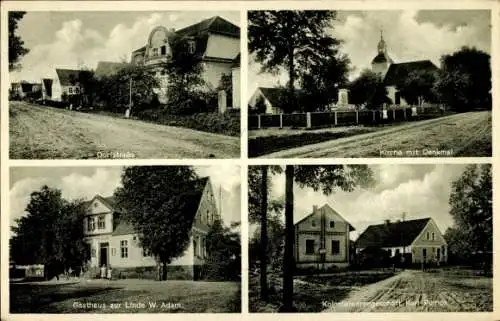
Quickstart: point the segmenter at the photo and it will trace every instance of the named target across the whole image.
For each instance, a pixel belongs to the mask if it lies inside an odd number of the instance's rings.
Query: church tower
[[[377,49],[378,54],[377,55],[372,61],[372,71],[382,76],[383,77],[387,71],[389,67],[393,62],[391,58],[388,56],[387,51],[387,46],[385,41],[383,38],[383,34],[381,29],[380,41],[378,42]]]

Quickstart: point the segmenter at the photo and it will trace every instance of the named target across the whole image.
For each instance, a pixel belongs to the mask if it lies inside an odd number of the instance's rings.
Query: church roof
[[[422,60],[418,61],[407,62],[403,63],[391,64],[384,78],[384,84],[387,86],[395,86],[402,85],[409,73],[418,70],[425,70],[434,71],[439,69],[429,60]]]
[[[427,224],[432,218],[422,218],[424,219],[419,219],[395,222],[391,222],[375,225],[371,225],[360,235],[356,241],[356,248],[379,247],[386,247],[407,246],[411,244],[422,231]]]
[[[392,60],[384,53],[380,53],[372,60],[372,64],[377,63],[382,63],[387,62],[392,63]]]

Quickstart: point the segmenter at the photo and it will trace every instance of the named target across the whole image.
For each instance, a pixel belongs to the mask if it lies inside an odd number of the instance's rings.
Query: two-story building
[[[132,64],[149,68],[155,72],[156,77],[160,83],[160,87],[156,89],[160,102],[168,101],[167,87],[168,83],[168,76],[161,66],[170,60],[173,54],[171,44],[174,36],[180,37],[186,40],[187,45],[184,49],[202,62],[202,77],[210,90],[217,88],[221,79],[224,74],[232,76],[234,72],[239,72],[239,68],[234,68],[235,60],[239,60],[240,48],[240,30],[238,26],[218,16],[214,16],[193,25],[187,26],[179,30],[162,26],[158,26],[152,30],[147,38],[146,45],[132,52],[131,59]],[[239,88],[239,84],[233,83],[233,88]],[[232,79],[239,81],[239,74]]]
[[[294,250],[296,266],[299,268],[309,268],[326,269],[334,266],[340,268],[349,266],[350,251],[350,242],[349,234],[356,229],[348,222],[336,211],[326,204],[319,208],[315,204],[313,207],[313,212],[294,224],[295,228],[295,246]]]
[[[112,269],[115,275],[140,269],[154,271],[157,267],[158,263],[155,257],[140,245],[140,238],[133,226],[121,218],[121,211],[117,206],[113,197],[104,197],[96,195],[92,200],[86,203],[88,210],[83,226],[86,244],[90,253],[90,259],[88,263],[90,270],[97,271],[103,266]],[[190,240],[182,256],[175,259],[168,266],[169,271],[175,272],[172,276],[190,279],[196,278],[196,272],[204,263],[207,256],[206,243],[206,236],[212,223],[220,217],[216,205],[212,187],[209,178],[205,177],[192,185],[201,186],[194,193],[190,193],[185,203],[187,204],[183,209],[186,218],[191,220]]]

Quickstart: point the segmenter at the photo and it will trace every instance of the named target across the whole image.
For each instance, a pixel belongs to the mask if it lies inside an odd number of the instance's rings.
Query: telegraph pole
[[[132,77],[130,74],[129,83],[129,105],[127,111],[126,109],[125,117],[128,118],[130,117],[130,114],[132,106]]]

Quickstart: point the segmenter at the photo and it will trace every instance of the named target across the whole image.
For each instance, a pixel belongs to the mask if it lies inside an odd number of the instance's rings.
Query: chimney
[[[316,213],[318,210],[318,206],[317,205],[313,205],[313,213]]]
[[[391,220],[387,219],[385,221],[384,219],[385,225],[390,225],[390,221]]]

